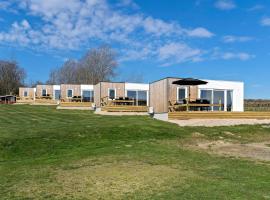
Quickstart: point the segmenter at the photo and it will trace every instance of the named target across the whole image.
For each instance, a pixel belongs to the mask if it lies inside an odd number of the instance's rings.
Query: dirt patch
[[[266,119],[262,120],[254,119],[190,119],[186,120],[169,120],[169,122],[178,124],[180,126],[203,126],[208,127],[223,126],[227,126],[242,125],[246,125],[265,124],[269,124],[270,122],[270,120]]]
[[[60,169],[55,171],[51,182],[44,183],[32,182],[24,183],[24,187],[20,186],[20,190],[18,191],[19,197],[38,199],[44,198],[45,193],[47,197],[53,196],[54,198],[65,199],[123,199],[135,193],[151,195],[169,189],[173,184],[182,180],[184,182],[189,174],[186,170],[182,170],[177,166],[155,165],[139,162],[125,162],[109,163],[94,165],[93,164],[84,162],[84,165],[78,164],[72,165],[65,169]]]
[[[268,146],[269,142],[255,143],[243,144],[227,142],[222,140],[214,141],[201,140],[191,145],[189,145],[189,147],[201,150],[204,150],[212,153],[230,156],[240,157],[253,159],[255,160],[270,161],[270,147]]]

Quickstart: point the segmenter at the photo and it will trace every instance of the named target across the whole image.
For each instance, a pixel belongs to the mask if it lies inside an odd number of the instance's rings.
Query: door
[[[227,111],[233,111],[233,91],[232,90],[228,90],[227,93]]]
[[[83,90],[82,94],[82,98],[84,102],[90,102],[91,100],[91,91],[89,90]]]
[[[134,105],[137,105],[137,92],[136,91],[128,90],[127,92],[127,96],[129,99],[134,101]]]
[[[220,106],[215,106],[213,107],[214,111],[224,111],[224,91],[220,90],[214,90],[213,93],[213,104],[222,104],[221,108]]]
[[[137,104],[140,106],[147,106],[147,91],[138,91],[138,100]]]
[[[55,90],[54,93],[55,96],[55,100],[59,100],[60,99],[61,91],[59,90]]]

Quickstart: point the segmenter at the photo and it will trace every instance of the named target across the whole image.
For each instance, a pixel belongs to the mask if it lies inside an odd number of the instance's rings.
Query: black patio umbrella
[[[194,86],[195,85],[203,85],[209,83],[207,82],[199,79],[189,78],[185,78],[172,82],[173,84],[182,85]]]
[[[189,95],[187,96],[189,96],[188,101],[190,100],[190,86],[203,85],[207,84],[208,82],[198,79],[190,78],[183,78],[176,81],[173,81],[172,84],[180,85],[185,86],[189,86],[189,92],[188,90]]]

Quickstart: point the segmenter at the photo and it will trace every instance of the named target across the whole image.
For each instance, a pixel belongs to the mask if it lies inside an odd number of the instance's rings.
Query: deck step
[[[172,112],[168,114],[170,120],[171,119],[270,119],[270,112]]]
[[[146,112],[148,111],[148,107],[146,106],[105,106],[101,108],[102,111],[113,112]]]
[[[61,102],[60,105],[62,107],[92,107],[92,103],[90,102]]]

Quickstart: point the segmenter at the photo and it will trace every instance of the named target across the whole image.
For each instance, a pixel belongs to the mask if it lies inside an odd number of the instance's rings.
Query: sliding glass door
[[[54,90],[54,94],[55,100],[60,100],[61,91],[59,90]]]
[[[147,106],[147,91],[139,90],[127,90],[127,97],[132,100],[134,100],[134,104],[137,106]]]
[[[84,102],[93,102],[93,91],[91,90],[83,90],[82,93],[82,98]]]
[[[232,111],[233,109],[233,91],[231,90],[227,90],[227,111]]]
[[[225,91],[221,90],[214,90],[213,93],[213,104],[218,104],[223,106],[214,106],[213,109],[215,111],[224,111],[224,99]]]
[[[224,90],[206,89],[201,89],[200,92],[200,97],[203,102],[209,104],[218,104],[222,106],[213,106],[209,107],[212,108],[209,110],[220,111],[232,111],[233,107],[233,91],[231,90]]]
[[[138,101],[137,100],[137,105],[142,106],[147,106],[147,91],[137,91]]]

